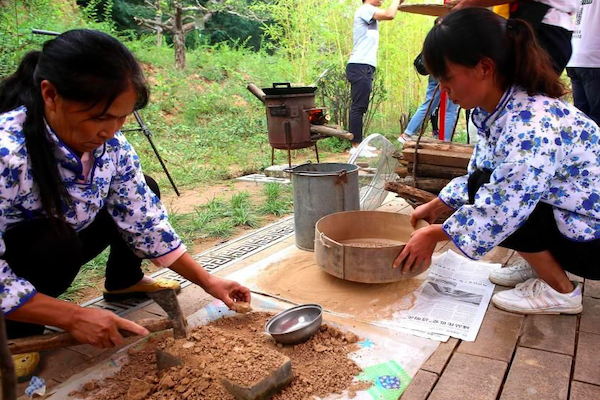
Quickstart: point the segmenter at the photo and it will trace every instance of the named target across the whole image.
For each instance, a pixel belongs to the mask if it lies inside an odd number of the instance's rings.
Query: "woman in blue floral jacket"
[[[138,156],[119,129],[132,111],[147,105],[149,93],[140,66],[126,47],[107,34],[89,30],[73,30],[45,43],[42,50],[26,54],[15,74],[4,80],[0,86],[0,297],[2,311],[7,319],[7,331],[10,338],[41,334],[46,324],[62,328],[72,333],[80,342],[102,347],[110,347],[124,343],[118,329],[146,335],[146,329],[105,310],[81,307],[55,298],[68,288],[81,266],[109,247],[105,297],[113,299],[168,288],[179,289],[179,283],[145,277],[141,269],[142,259],[147,258],[160,266],[171,268],[230,306],[236,301],[250,301],[250,291],[237,283],[221,279],[207,273],[189,254],[168,221],[167,214],[158,197],[158,186],[142,174]],[[17,359],[18,375],[25,375],[33,370],[39,359],[37,352]]]
[[[570,281],[565,271],[591,279],[600,279],[600,132],[596,124],[573,106],[559,99],[565,91],[545,52],[540,48],[529,25],[519,20],[506,20],[483,8],[468,8],[450,14],[428,34],[424,44],[424,59],[430,73],[440,80],[442,90],[465,109],[475,108],[473,119],[478,128],[478,141],[468,169],[468,175],[452,180],[434,200],[415,209],[411,220],[424,219],[432,222],[443,212],[453,210],[453,214],[441,225],[435,224],[416,232],[394,264],[404,263],[403,269],[428,268],[436,242],[451,239],[467,257],[479,259],[497,245],[516,250],[528,264],[500,270],[491,274],[492,281],[517,288],[497,293],[491,301],[500,308],[518,313],[579,313],[582,309],[581,285]]]

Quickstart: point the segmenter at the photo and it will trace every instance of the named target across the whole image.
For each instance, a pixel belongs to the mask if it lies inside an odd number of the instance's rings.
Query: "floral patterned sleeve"
[[[448,234],[465,255],[473,259],[478,259],[487,253],[513,233],[525,222],[549,187],[551,175],[525,162],[515,163],[508,162],[502,164],[495,168],[489,183],[482,186],[476,193],[474,205],[462,205],[442,226],[443,230]]]
[[[5,260],[0,259],[0,294],[1,308],[4,315],[7,315],[16,310],[37,293],[35,288],[28,280],[16,276]],[[13,165],[10,160],[0,159],[0,258],[4,255],[6,248],[3,238],[7,228],[7,218],[13,205],[13,201],[17,197],[19,189],[19,178],[22,174],[23,165]],[[6,149],[0,144],[0,154],[4,154]]]
[[[440,200],[450,207],[456,210],[462,206],[468,203],[468,194],[467,187],[468,175],[455,178],[448,183],[440,192],[438,196]]]
[[[108,145],[121,147],[116,151],[117,163],[117,172],[111,183],[107,207],[118,226],[125,240],[138,256],[151,259],[163,256],[179,248],[182,244],[181,240],[175,232],[168,220],[168,216],[164,207],[156,195],[150,190],[145,181],[137,154],[121,133],[118,133],[116,137],[107,142]]]

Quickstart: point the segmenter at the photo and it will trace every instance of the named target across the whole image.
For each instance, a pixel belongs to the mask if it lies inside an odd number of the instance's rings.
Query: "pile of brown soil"
[[[272,398],[278,400],[308,399],[312,396],[324,397],[329,394],[342,392],[347,389],[353,391],[367,388],[363,384],[359,387],[351,381],[362,370],[346,355],[356,349],[357,336],[349,332],[344,333],[326,324],[308,342],[293,346],[283,346],[264,333],[263,327],[272,314],[260,312],[254,312],[218,320],[208,325],[195,328],[190,331],[187,339],[177,340],[171,338],[152,338],[143,348],[130,350],[130,360],[115,376],[99,381],[88,382],[80,391],[70,394],[82,398],[102,400],[234,400],[233,396],[221,385],[220,379],[224,377],[243,386],[249,386],[258,382],[281,364],[287,355],[291,360],[294,373],[294,378],[289,386]],[[183,359],[183,365],[160,371],[156,370],[154,351],[157,348]]]

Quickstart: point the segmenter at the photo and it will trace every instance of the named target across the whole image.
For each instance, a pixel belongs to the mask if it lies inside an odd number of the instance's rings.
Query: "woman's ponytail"
[[[540,46],[533,30],[527,22],[519,19],[508,19],[506,25],[507,33],[512,43],[512,59],[513,73],[508,80],[526,90],[529,95],[533,95],[537,93],[543,93],[550,97],[557,98],[565,94],[565,87],[561,82],[558,74],[553,67],[551,60],[547,52]]]
[[[40,57],[41,51],[34,51],[26,54],[20,63],[16,72],[4,80],[0,84],[0,114],[14,109],[22,105],[29,106],[34,99],[37,92],[34,77],[34,73]]]

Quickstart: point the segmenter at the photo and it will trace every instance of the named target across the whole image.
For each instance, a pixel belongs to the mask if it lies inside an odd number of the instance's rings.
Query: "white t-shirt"
[[[572,42],[573,52],[567,67],[600,68],[600,0],[581,0],[581,5],[575,19],[575,29],[573,33]]]
[[[574,27],[573,20],[573,16],[576,12],[579,5],[579,0],[534,0],[540,3],[545,4],[551,7],[543,18],[541,22],[548,25],[558,26],[570,31],[573,31]]]
[[[364,4],[356,10],[354,18],[353,33],[353,50],[348,63],[361,64],[369,64],[376,68],[377,58],[377,52],[379,39],[378,22],[373,17],[378,7],[368,4]]]

